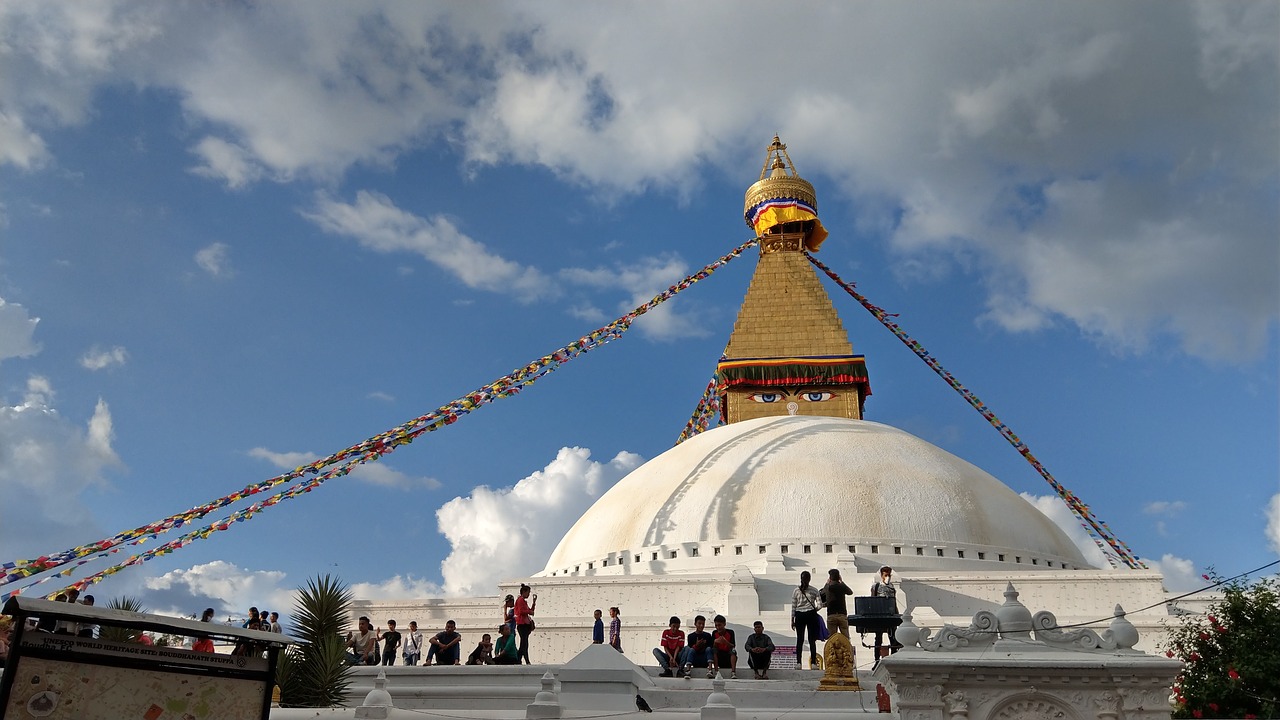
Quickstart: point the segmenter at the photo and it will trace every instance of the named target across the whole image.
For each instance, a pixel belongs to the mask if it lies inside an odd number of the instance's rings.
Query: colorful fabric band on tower
[[[1146,568],[1145,564],[1138,560],[1129,548],[1114,535],[1106,524],[1094,518],[1088,507],[1073,494],[1060,484],[1030,451],[1028,447],[975,395],[961,384],[935,359],[922,346],[903,331],[891,318],[896,317],[871,303],[850,284],[843,281],[837,274],[811,255],[807,255],[811,263],[822,271],[862,305],[955,390],[991,424],[1039,473],[1057,493],[1095,539],[1100,538],[1107,544],[1112,552],[1104,552],[1113,566],[1117,558],[1129,568]]]
[[[738,358],[722,360],[718,365],[717,374],[723,387],[733,387],[739,385],[772,386],[779,387],[812,384],[862,386],[865,397],[871,394],[864,356],[860,355],[838,356],[777,358]]]
[[[637,318],[697,282],[707,277],[757,243],[758,237],[747,241],[611,323],[482,387],[435,410],[324,458],[268,480],[253,484],[224,497],[152,523],[118,533],[112,537],[30,560],[17,560],[0,564],[5,573],[0,586],[76,562],[73,566],[3,595],[3,600],[56,577],[68,577],[75,567],[118,551],[122,546],[140,544],[161,534],[203,518],[216,510],[306,475],[315,476],[231,514],[220,522],[216,522],[73,583],[69,587],[82,589],[125,568],[165,554],[249,519],[284,500],[291,499],[312,491],[328,479],[345,475],[359,464],[375,461],[421,435],[449,425],[470,412],[497,399],[510,397],[569,360],[621,336]]]
[[[805,221],[815,222],[813,230],[806,239],[805,245],[811,251],[817,251],[828,234],[818,218],[815,208],[805,201],[793,198],[771,198],[760,203],[746,211],[745,216],[748,223],[758,235],[763,235],[769,228],[786,223]]]

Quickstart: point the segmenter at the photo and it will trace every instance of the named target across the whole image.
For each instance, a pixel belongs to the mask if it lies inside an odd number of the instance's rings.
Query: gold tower
[[[746,294],[717,374],[722,385],[721,408],[727,423],[768,416],[799,415],[862,419],[865,399],[870,392],[864,357],[856,355],[833,305],[805,253],[817,251],[828,234],[817,216],[816,195],[812,185],[797,174],[785,146],[776,135],[768,149],[759,181],[746,190],[744,219],[761,237],[759,262]]]

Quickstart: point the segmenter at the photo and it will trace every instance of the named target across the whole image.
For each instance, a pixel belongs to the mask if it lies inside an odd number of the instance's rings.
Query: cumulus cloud
[[[387,166],[402,153],[442,139],[459,145],[473,170],[508,163],[538,165],[605,198],[663,188],[688,198],[706,172],[750,174],[772,132],[780,130],[803,174],[817,181],[822,193],[843,193],[857,205],[859,230],[888,242],[900,267],[928,271],[902,280],[928,283],[957,270],[973,273],[989,295],[983,322],[1013,333],[1067,325],[1122,353],[1173,343],[1195,356],[1228,362],[1256,359],[1277,326],[1280,211],[1273,200],[1280,164],[1273,121],[1280,106],[1276,72],[1280,8],[1272,3],[1182,3],[1061,6],[999,4],[1000,24],[967,6],[934,6],[927,17],[896,3],[810,3],[793,14],[813,51],[803,73],[784,63],[742,64],[759,53],[758,18],[773,9],[764,2],[679,4],[655,13],[652,5],[541,3],[499,12],[481,5],[371,4],[139,4],[103,3],[9,3],[0,8],[0,42],[11,79],[0,91],[0,162],[31,168],[47,159],[46,133],[90,117],[97,87],[108,84],[162,89],[177,97],[194,127],[196,171],[237,188],[260,180],[333,179],[355,165]],[[546,291],[523,267],[509,263],[491,287],[442,242],[463,236],[449,220],[436,216],[396,227],[362,227],[362,242],[424,253],[474,287],[496,288],[524,281],[526,295]],[[330,217],[334,232],[354,234]]]
[[[475,488],[468,497],[455,497],[436,511],[439,529],[453,548],[441,565],[445,593],[452,596],[493,594],[500,580],[528,575],[541,569],[540,565],[572,524],[600,494],[641,463],[642,459],[633,453],[621,452],[606,463],[591,461],[589,449],[565,447],[544,469],[535,472],[510,487],[494,489],[483,486]]]
[[[249,153],[242,148],[215,137],[206,137],[193,148],[193,152],[203,162],[192,169],[193,173],[206,177],[223,179],[230,188],[235,189],[243,187],[260,178],[262,174],[262,170]]]
[[[442,486],[439,480],[426,476],[413,476],[394,469],[384,461],[363,463],[354,467],[347,477],[384,487],[405,490],[416,488],[438,489]],[[260,446],[247,451],[248,456],[264,460],[276,468],[282,470],[291,470],[324,457],[315,453],[307,452],[276,452]]]
[[[675,256],[643,258],[627,264],[619,264],[612,268],[569,268],[559,271],[560,278],[567,283],[595,289],[621,289],[629,295],[617,304],[617,314],[621,315],[645,303],[688,275],[689,271],[683,260]],[[668,302],[648,311],[633,324],[651,339],[672,340],[688,337],[703,337],[709,332],[699,322],[693,311],[678,312],[674,303]],[[609,316],[593,306],[577,306],[570,309],[570,314],[590,321],[603,320]]]
[[[104,349],[94,345],[80,360],[81,366],[92,371],[102,370],[114,366],[123,366],[127,360],[128,354],[125,348],[121,346],[116,346],[110,349]]]
[[[149,610],[162,614],[190,617],[208,607],[214,608],[217,621],[229,617],[237,620],[246,618],[250,606],[280,613],[283,622],[288,626],[296,602],[297,590],[305,581],[293,582],[284,571],[243,567],[229,562],[219,560],[167,572],[157,577],[135,576],[124,581],[126,593],[138,596]],[[439,597],[443,594],[439,585],[410,575],[397,575],[378,582],[358,582],[348,586],[354,597],[363,600],[382,600]]]
[[[83,426],[61,415],[54,405],[54,393],[51,383],[45,378],[34,376],[28,380],[22,400],[11,404],[0,404],[0,494],[6,499],[0,505],[0,544],[11,557],[27,557],[55,551],[99,537],[102,533],[81,496],[88,488],[107,485],[106,473],[122,465],[112,447],[113,433],[111,414],[106,402],[99,399],[92,415]]]
[[[571,306],[566,312],[572,317],[589,322],[603,324],[611,320],[602,310],[588,303],[584,303]]]
[[[154,612],[179,616],[187,616],[200,613],[205,607],[214,607],[216,617],[246,618],[250,606],[277,611],[284,617],[293,610],[295,590],[286,583],[286,573],[274,570],[252,570],[219,560],[169,572],[160,576],[145,578],[142,583],[141,596],[144,605]]]
[[[1278,554],[1280,554],[1280,492],[1272,497],[1267,506],[1266,511],[1267,522],[1266,529],[1266,538],[1271,549]]]
[[[80,124],[92,115],[91,102],[99,85],[117,81],[120,61],[162,31],[147,9],[127,3],[107,2],[78,6],[40,3],[34,4],[6,3],[0,6],[0,55],[4,60],[7,78],[0,92],[0,164],[7,163],[31,170],[46,164],[51,159],[42,134],[54,128]]]
[[[215,242],[199,250],[195,255],[195,260],[199,267],[214,278],[230,276],[233,272],[230,260],[230,247],[224,243]]]
[[[407,576],[396,575],[386,580],[374,583],[368,582],[355,583],[350,586],[353,596],[362,600],[402,600],[408,598],[419,598],[440,597],[444,594],[442,588],[437,584],[424,579]]]
[[[1106,568],[1111,566],[1106,556],[1078,519],[1058,496],[1037,496],[1026,493],[1020,493],[1021,497],[1030,503],[1061,528],[1078,548],[1089,563],[1098,568]]]
[[[22,305],[6,302],[0,297],[0,362],[8,358],[29,357],[38,353],[41,348],[33,337],[40,318],[33,318]]]
[[[523,301],[531,301],[554,290],[546,278],[538,269],[508,260],[492,252],[482,244],[459,231],[452,221],[440,215],[426,219],[400,209],[386,195],[360,190],[354,203],[344,203],[324,195],[319,196],[313,210],[302,214],[327,232],[352,238],[365,248],[383,253],[414,252],[453,275],[467,287],[496,292],[510,292]]]
[[[1202,587],[1206,584],[1192,561],[1169,554],[1164,554],[1161,559],[1157,560],[1143,558],[1142,561],[1151,569],[1158,570],[1164,575],[1164,586],[1167,591],[1176,593],[1190,591]]]
[[[1185,501],[1152,501],[1143,506],[1143,512],[1146,514],[1174,517],[1187,507]]]
[[[0,165],[11,164],[23,169],[37,168],[47,160],[48,154],[44,141],[40,136],[26,128],[23,119],[0,110]]]
[[[1177,517],[1186,507],[1186,503],[1182,501],[1153,501],[1146,504],[1142,510],[1144,514],[1158,516],[1156,523],[1157,532],[1162,536],[1168,536],[1166,521]]]

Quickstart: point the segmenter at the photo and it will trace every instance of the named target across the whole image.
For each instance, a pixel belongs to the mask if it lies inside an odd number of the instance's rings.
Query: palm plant
[[[335,578],[326,575],[308,580],[306,586],[299,589],[292,617],[291,634],[301,642],[281,654],[277,668],[277,682],[281,690],[281,705],[287,707],[332,707],[342,703],[351,680],[351,669],[346,662],[344,634],[347,629],[352,595],[348,587]]]
[[[141,634],[140,630],[130,628],[109,626],[103,625],[98,632],[101,639],[123,642],[135,642]],[[115,610],[122,610],[137,613],[144,613],[148,611],[136,597],[125,596],[110,599],[105,607]]]

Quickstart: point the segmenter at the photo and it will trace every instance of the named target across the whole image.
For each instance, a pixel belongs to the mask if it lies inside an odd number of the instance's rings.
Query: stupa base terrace
[[[768,680],[754,680],[742,660],[738,679],[726,679],[723,670],[714,677],[663,678],[656,668],[637,665],[607,645],[588,645],[563,664],[516,666],[357,667],[346,708],[271,710],[272,720],[311,718],[413,718],[425,714],[461,718],[531,719],[608,717],[695,718],[705,720],[834,718],[873,713],[914,720],[1045,718],[1123,720],[1164,720],[1170,717],[1169,692],[1181,663],[1135,649],[1142,635],[1121,611],[1095,629],[1070,627],[1047,611],[1033,613],[1018,600],[1020,593],[1006,582],[1003,603],[975,613],[967,624],[928,629],[917,626],[908,612],[899,631],[903,650],[884,659],[874,671],[856,671],[859,690],[823,691],[823,671],[770,667]],[[786,658],[784,646],[774,656]]]
[[[817,576],[826,575],[826,567],[844,567],[846,583],[859,595],[866,595],[880,564],[879,559],[860,560],[837,554],[815,556],[831,560],[831,565],[805,564],[767,552],[753,566],[705,572],[524,578],[503,582],[502,593],[515,593],[522,581],[533,585],[539,594],[537,626],[529,642],[533,662],[565,663],[591,643],[591,612],[597,608],[621,607],[623,656],[643,667],[655,667],[652,652],[672,615],[681,617],[684,629],[691,629],[694,616],[724,614],[740,643],[752,632],[752,623],[759,619],[778,648],[794,647],[795,635],[790,627],[792,590],[800,570],[809,569]],[[1065,624],[1108,622],[1117,604],[1134,612],[1127,617],[1143,633],[1138,648],[1155,653],[1171,618],[1161,574],[1153,570],[1108,569],[1104,570],[938,571],[900,573],[898,606],[911,612],[918,626],[938,628],[946,623],[963,624],[976,612],[994,609],[1006,584],[1011,581]],[[381,625],[391,618],[403,625],[414,619],[427,637],[442,629],[447,620],[454,620],[463,636],[463,658],[485,632],[495,635],[501,616],[502,596],[391,601],[355,601],[352,618],[364,615]],[[857,668],[868,671],[873,663],[872,650],[863,647],[856,631],[853,635]],[[775,657],[775,667],[788,660],[781,651]]]

